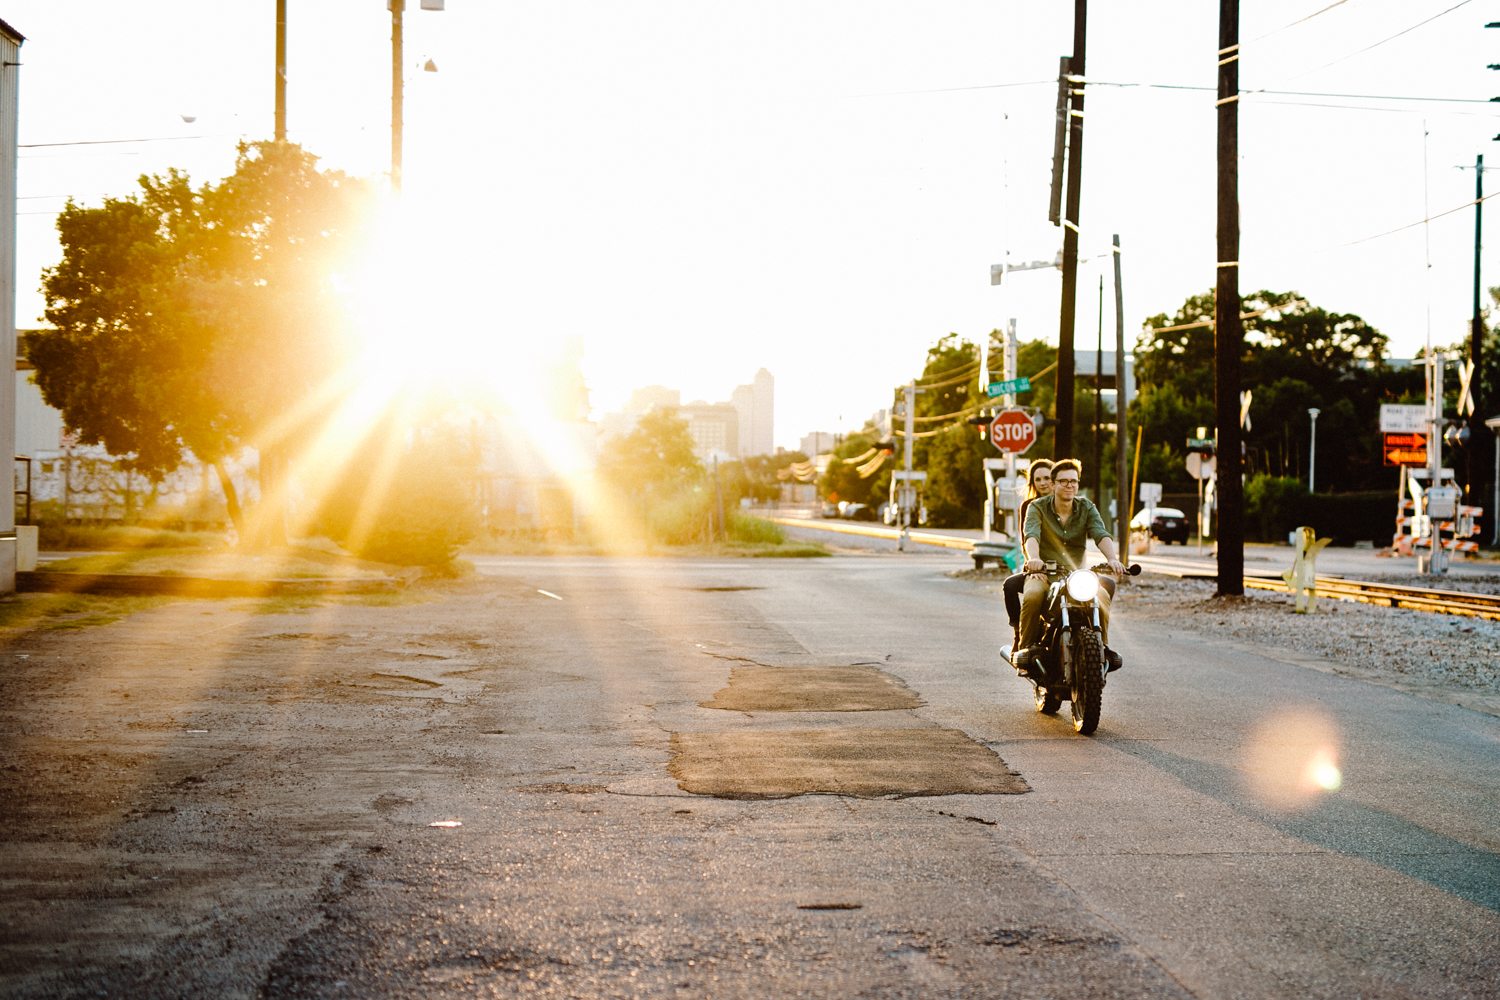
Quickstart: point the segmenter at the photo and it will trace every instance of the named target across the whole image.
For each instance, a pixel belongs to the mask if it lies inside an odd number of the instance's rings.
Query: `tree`
[[[694,443],[688,431],[688,424],[673,408],[652,409],[642,416],[633,430],[623,438],[613,443],[600,460],[599,471],[603,477],[624,490],[637,494],[680,486],[696,480],[703,475],[703,467],[694,454]]]
[[[1377,422],[1379,404],[1421,400],[1421,370],[1391,368],[1385,360],[1387,338],[1357,315],[1333,312],[1313,305],[1297,293],[1261,291],[1243,298],[1245,337],[1241,384],[1253,393],[1250,430],[1245,433],[1247,475],[1306,476],[1310,427],[1307,408],[1320,407],[1318,438],[1339,445],[1319,449],[1317,482],[1330,489],[1351,490],[1395,485],[1395,470],[1384,468]],[[1215,298],[1213,292],[1188,298],[1172,318],[1163,313],[1150,318],[1137,342],[1135,371],[1139,390],[1130,412],[1131,426],[1143,436],[1142,479],[1162,482],[1170,489],[1186,491],[1194,486],[1183,468],[1186,441],[1201,426],[1213,427],[1213,328],[1207,324],[1214,316]]]
[[[285,515],[278,516],[287,457],[310,438],[337,402],[336,377],[347,363],[352,344],[347,304],[338,284],[353,264],[370,220],[372,187],[335,171],[318,171],[316,157],[291,143],[242,142],[232,176],[196,189],[180,171],[140,179],[141,193],[88,209],[70,201],[57,222],[64,258],[43,273],[47,320],[55,328],[31,336],[28,349],[44,399],[87,444],[102,444],[129,467],[157,481],[191,454],[215,467],[240,538],[285,544]],[[223,462],[249,445],[259,449],[263,517],[248,525]]]

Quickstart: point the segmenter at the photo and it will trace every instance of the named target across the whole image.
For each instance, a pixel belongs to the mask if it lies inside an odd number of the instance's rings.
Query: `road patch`
[[[835,794],[866,798],[984,794],[1016,794],[1030,791],[1025,782],[994,752],[956,729],[841,729],[674,733],[671,742],[673,758],[668,768],[683,791],[729,799],[770,799],[809,794]]]
[[[717,692],[711,700],[700,703],[700,707],[745,712],[828,712],[895,711],[917,708],[926,703],[898,677],[871,666],[834,666],[788,667],[746,665],[734,667],[727,687]]]

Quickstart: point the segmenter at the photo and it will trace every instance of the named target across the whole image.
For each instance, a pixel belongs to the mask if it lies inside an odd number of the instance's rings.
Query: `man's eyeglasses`
[[[1054,479],[1054,486],[1058,487],[1069,486],[1077,487],[1079,484],[1079,480],[1075,478],[1069,478],[1067,479]]]

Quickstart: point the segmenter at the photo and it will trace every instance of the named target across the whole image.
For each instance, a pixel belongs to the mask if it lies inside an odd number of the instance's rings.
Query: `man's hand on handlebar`
[[[1124,564],[1118,559],[1108,559],[1106,564],[1109,571],[1117,577],[1121,577],[1125,575],[1127,570]]]
[[[1023,571],[1029,575],[1045,575],[1046,565],[1044,561],[1039,558],[1029,558],[1025,564]]]

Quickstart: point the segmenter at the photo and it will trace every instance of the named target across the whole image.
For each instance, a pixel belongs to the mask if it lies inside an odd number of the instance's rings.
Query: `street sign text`
[[[1001,382],[991,383],[987,388],[987,394],[990,398],[1030,391],[1030,381],[1028,376]]]
[[[1019,454],[1024,452],[1036,442],[1037,436],[1036,425],[1030,415],[1018,408],[1004,410],[996,416],[990,426],[990,435],[992,444],[1003,452]]]
[[[1426,466],[1428,461],[1427,438],[1426,433],[1385,433],[1383,446],[1384,464],[1388,466]]]

